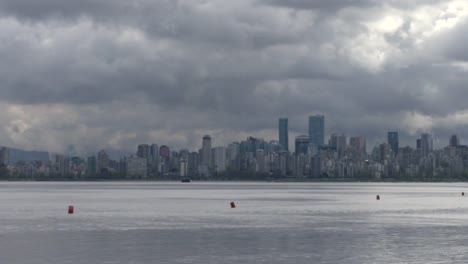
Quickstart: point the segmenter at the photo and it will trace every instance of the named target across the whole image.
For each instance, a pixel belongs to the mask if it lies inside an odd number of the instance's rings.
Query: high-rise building
[[[104,169],[108,168],[109,166],[109,157],[105,150],[102,150],[98,152],[98,173],[99,173]]]
[[[190,153],[188,149],[181,149],[179,152],[179,157],[182,159],[183,158],[187,160],[188,158],[189,153]]]
[[[279,141],[271,140],[268,145],[269,145],[269,147],[268,154],[273,153],[278,153],[283,150],[283,148],[281,144],[280,145]]]
[[[211,153],[212,145],[212,140],[210,136],[209,135],[205,135],[203,138],[202,149],[202,165],[204,165],[208,167],[211,167],[212,163]]]
[[[199,153],[197,152],[190,152],[188,158],[188,176],[193,176],[197,174],[197,172],[199,164]]]
[[[343,157],[346,150],[347,142],[347,137],[344,135],[339,135],[337,138],[337,149],[338,155],[339,157]]]
[[[266,172],[267,167],[266,164],[265,155],[265,151],[262,149],[258,149],[256,153],[256,154],[255,158],[257,163],[256,170],[256,171],[261,173]]]
[[[384,163],[384,161],[389,159],[390,158],[391,148],[390,144],[384,143],[383,143],[379,145],[379,161],[383,163]]]
[[[366,139],[363,137],[351,137],[350,140],[350,146],[354,161],[361,161],[365,159],[366,157]]]
[[[148,159],[150,154],[150,148],[148,144],[141,144],[139,145],[138,146],[137,153],[137,157],[142,158]]]
[[[295,153],[296,155],[305,154],[303,155],[308,154],[309,144],[309,137],[305,135],[299,135],[301,136],[297,136],[295,140]]]
[[[185,158],[181,158],[179,162],[180,166],[179,165],[180,176],[183,177],[184,177],[188,176],[188,160]]]
[[[328,145],[336,151],[338,143],[337,141],[338,139],[338,135],[334,133],[332,134],[331,134],[328,144]]]
[[[325,117],[322,115],[315,115],[313,116],[309,116],[309,138],[310,144],[316,145],[318,146],[322,146],[324,145],[325,137]]]
[[[289,144],[288,125],[288,118],[280,118],[279,121],[279,142],[283,149],[283,150],[288,151],[289,151]]]
[[[157,144],[152,144],[150,147],[150,162],[149,162],[151,170],[151,173],[156,174],[160,172],[159,170],[160,168],[160,159],[159,148]]]
[[[240,168],[240,146],[238,142],[234,142],[228,145],[227,154],[227,166],[232,169],[237,170],[241,169]]]
[[[320,178],[321,170],[321,157],[319,156],[315,156],[311,158],[311,177],[314,178]]]
[[[432,152],[433,148],[433,142],[432,135],[428,133],[425,133],[421,134],[421,143],[422,155],[425,156]]]
[[[215,147],[217,148],[213,148],[212,151],[213,165],[215,172],[222,172],[226,170],[226,151],[225,147]]]
[[[147,177],[147,160],[144,158],[133,156],[127,158],[126,162],[127,176],[128,177],[135,179],[143,179]]]
[[[388,132],[387,139],[388,139],[387,143],[390,145],[393,155],[394,156],[396,156],[398,154],[399,144],[399,137],[398,132]]]
[[[342,134],[343,135],[332,134],[329,141],[329,145],[337,152],[339,157],[341,157],[343,156],[346,149],[347,144],[347,140],[346,136]]]
[[[149,156],[150,154],[150,159],[154,162],[158,160],[159,158],[159,148],[157,144],[152,144],[150,147],[150,151]]]
[[[278,161],[279,164],[278,165],[280,171],[282,175],[286,175],[288,173],[289,165],[289,152],[285,151],[281,151],[279,154]]]
[[[164,145],[162,145],[159,149],[159,154],[161,158],[165,159],[169,159],[170,157],[170,148],[168,146]]]
[[[87,158],[87,173],[91,175],[96,173],[97,171],[97,160],[95,156],[92,156]]]
[[[449,146],[452,147],[456,147],[460,145],[460,142],[458,136],[454,134],[454,135],[451,136],[449,142]]]
[[[70,159],[67,157],[63,155],[56,155],[56,161],[57,171],[60,176],[65,176],[69,174],[70,170]]]

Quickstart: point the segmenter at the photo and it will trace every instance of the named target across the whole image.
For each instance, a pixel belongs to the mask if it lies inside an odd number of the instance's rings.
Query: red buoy
[[[380,200],[380,195],[377,195],[376,198],[376,200]]]
[[[68,214],[74,214],[74,206],[68,206]]]
[[[230,204],[231,208],[236,208],[235,202],[231,202]]]

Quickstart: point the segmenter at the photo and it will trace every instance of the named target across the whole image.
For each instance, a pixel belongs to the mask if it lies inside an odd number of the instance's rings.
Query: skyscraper
[[[189,154],[188,161],[188,175],[191,176],[196,175],[198,169],[199,163],[199,156],[198,152],[192,152]]]
[[[212,149],[212,153],[214,170],[217,172],[221,172],[225,171],[226,167],[226,151],[225,147],[217,147]]]
[[[289,151],[289,145],[288,126],[288,119],[286,118],[280,118],[279,121],[279,142],[280,144],[283,148],[283,150],[288,151]]]
[[[315,115],[313,116],[309,116],[309,143],[317,146],[322,146],[324,145],[325,129],[325,117],[322,115]]]
[[[157,144],[152,144],[150,147],[150,157],[153,162],[157,161],[159,157],[159,148]]]
[[[365,159],[366,157],[366,139],[363,137],[351,137],[350,140],[350,146],[354,161],[361,161]]]
[[[92,156],[87,158],[87,173],[91,175],[96,173],[97,167],[97,162],[96,157]]]
[[[210,136],[209,135],[205,135],[203,138],[202,151],[202,165],[204,165],[210,167],[211,167],[212,160],[211,159],[212,140]]]
[[[160,163],[159,152],[159,148],[157,144],[152,144],[150,147],[150,161],[152,162],[148,162],[151,164],[151,172],[154,173],[158,173],[159,171]]]
[[[227,163],[226,165],[232,169],[239,170],[240,168],[240,147],[238,142],[234,142],[228,145],[227,154]]]
[[[99,173],[104,169],[109,167],[109,157],[105,150],[102,150],[98,152],[98,165],[97,163],[98,169],[98,173]]]
[[[423,156],[427,156],[428,154],[432,152],[433,148],[433,140],[431,134],[427,133],[423,133],[422,135],[421,133],[421,147]]]
[[[347,137],[344,135],[340,135],[339,137],[338,135],[337,146],[337,150],[339,157],[343,157],[345,153],[347,145]]]
[[[137,155],[139,158],[143,158],[148,159],[150,151],[150,148],[148,144],[140,144],[139,146],[138,144]]]
[[[452,135],[450,138],[449,142],[449,146],[452,147],[456,147],[460,145],[459,139],[457,135]]]
[[[309,142],[309,137],[305,135],[299,135],[301,136],[297,136],[295,140],[295,151],[296,155],[304,154],[304,155],[308,153],[308,148],[310,141]]]
[[[160,146],[159,150],[159,154],[162,159],[162,161],[166,162],[167,161],[170,159],[170,148],[168,146],[164,145]]]
[[[126,161],[127,177],[135,179],[143,179],[147,177],[147,161],[146,159],[141,157],[131,156],[132,157],[128,157]]]
[[[388,140],[388,142],[387,142],[390,146],[394,156],[395,156],[398,154],[399,142],[399,137],[398,132],[388,132],[387,138]]]
[[[342,134],[343,135],[332,134],[329,141],[329,145],[333,148],[334,148],[336,152],[337,152],[339,157],[341,157],[343,156],[346,149],[347,144],[347,140],[346,136]]]

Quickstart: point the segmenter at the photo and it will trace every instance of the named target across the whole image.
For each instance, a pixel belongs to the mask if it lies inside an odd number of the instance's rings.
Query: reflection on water
[[[171,183],[0,183],[0,263],[179,263],[467,263],[466,248],[468,241],[468,197],[462,197],[460,192],[467,191],[466,184],[359,184],[203,183]],[[75,215],[67,215],[68,205],[75,205]],[[231,209],[228,204],[236,200],[237,209]],[[378,193],[382,200],[375,200]]]

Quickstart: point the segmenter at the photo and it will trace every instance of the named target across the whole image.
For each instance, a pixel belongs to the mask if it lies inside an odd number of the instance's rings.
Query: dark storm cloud
[[[7,145],[58,150],[69,144],[89,150],[101,147],[131,149],[138,143],[149,142],[196,149],[202,135],[208,133],[215,136],[215,146],[250,135],[276,138],[277,117],[290,116],[291,135],[306,134],[307,116],[313,112],[327,115],[327,131],[367,136],[371,143],[384,140],[386,130],[399,130],[409,143],[419,132],[435,130],[440,137],[447,137],[450,130],[466,126],[464,119],[467,76],[463,63],[467,59],[464,43],[467,8],[462,2],[432,1],[381,1],[365,0],[343,1],[270,1],[248,0],[231,2],[218,0],[170,1],[105,1],[101,0],[70,2],[48,0],[42,1],[0,0],[0,95],[2,107],[0,137]]]
[[[22,17],[41,19],[51,16],[60,16],[69,17],[78,15],[93,14],[110,14],[114,12],[123,12],[125,6],[120,2],[116,0],[114,5],[110,4],[109,1],[92,0],[72,1],[47,0],[39,1],[18,0],[16,1],[4,0],[0,2],[0,8],[4,14],[13,14]]]
[[[131,1],[115,0],[89,0],[71,1],[49,0],[34,1],[24,0],[0,0],[0,13],[7,15],[12,15],[22,19],[33,20],[40,20],[52,18],[65,19],[74,19],[80,16],[89,16],[99,20],[112,20],[117,21],[122,19],[126,20],[134,15],[133,19],[138,19],[138,15],[151,15],[158,16],[166,13],[175,8],[178,4],[178,0],[157,0],[153,1],[147,0],[135,0]]]

